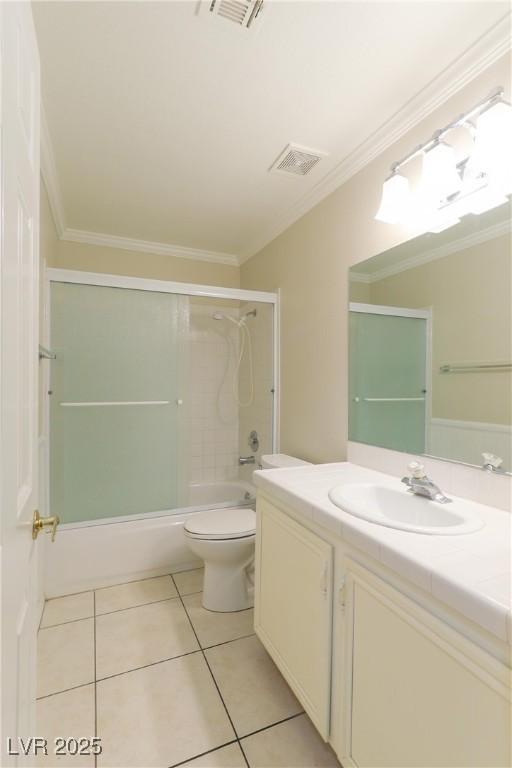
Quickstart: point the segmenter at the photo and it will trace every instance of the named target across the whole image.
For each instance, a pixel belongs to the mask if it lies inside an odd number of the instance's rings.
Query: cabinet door
[[[262,642],[321,734],[326,740],[329,732],[332,629],[332,546],[263,499],[258,500],[258,528],[256,560],[255,629]]]
[[[508,766],[510,762],[510,708],[505,667],[402,595],[374,577],[368,579],[351,575],[347,578],[349,617],[347,624],[347,639],[352,638],[351,666],[352,680],[347,685],[351,722],[349,726],[350,764],[366,768],[373,766],[380,768],[463,768]]]

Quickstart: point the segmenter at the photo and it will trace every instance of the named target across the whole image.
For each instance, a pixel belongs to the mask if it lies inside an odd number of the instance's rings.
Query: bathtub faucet
[[[239,458],[239,464],[242,465],[255,464],[255,458],[252,454],[251,456],[242,457],[241,455]]]

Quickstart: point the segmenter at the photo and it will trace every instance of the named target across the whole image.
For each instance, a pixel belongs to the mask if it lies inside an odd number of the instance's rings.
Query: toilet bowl
[[[204,561],[205,568],[202,603],[204,608],[218,612],[229,612],[243,610],[253,606],[253,582],[252,577],[256,532],[256,514],[251,508],[214,509],[195,514],[185,523],[184,530],[185,537],[192,552]],[[261,457],[261,465],[263,469],[305,466],[308,462],[283,454],[269,454]]]
[[[184,533],[191,551],[204,561],[205,568],[202,603],[204,608],[212,611],[223,612],[239,611],[253,606],[253,588],[250,572],[253,563],[256,532],[256,514],[251,508],[211,509],[194,515],[185,524]]]

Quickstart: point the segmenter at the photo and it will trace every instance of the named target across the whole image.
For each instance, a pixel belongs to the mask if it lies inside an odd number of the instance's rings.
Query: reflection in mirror
[[[510,208],[508,204],[478,216],[469,216],[456,226],[437,234],[425,234],[356,265],[350,271],[349,440],[486,467],[490,471],[512,471],[512,382],[511,245]]]

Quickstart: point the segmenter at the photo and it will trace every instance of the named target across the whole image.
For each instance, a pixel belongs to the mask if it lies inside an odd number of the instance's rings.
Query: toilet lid
[[[256,514],[251,508],[231,508],[225,509],[211,510],[195,514],[185,523],[185,530],[194,536],[212,539],[222,539],[239,538],[254,534],[256,527]]]

